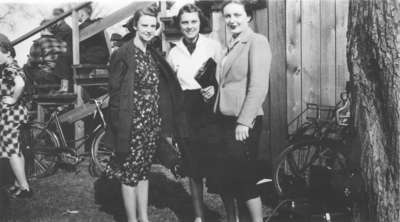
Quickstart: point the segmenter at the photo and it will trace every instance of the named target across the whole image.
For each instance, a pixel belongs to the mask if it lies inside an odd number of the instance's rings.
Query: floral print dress
[[[134,83],[133,98],[134,109],[132,110],[130,152],[126,158],[122,165],[121,170],[117,171],[113,176],[119,180],[123,184],[131,186],[136,186],[140,180],[147,180],[160,137],[161,129],[161,120],[158,103],[159,99],[158,84],[159,86],[159,71],[157,65],[147,49],[146,53],[137,48],[135,52],[136,67]],[[112,169],[106,169],[106,175],[108,170]]]
[[[4,96],[11,96],[14,94],[15,86],[15,77],[20,76],[25,80],[25,75],[15,62],[9,64],[5,64],[0,66],[0,96],[1,94],[0,104],[0,158],[9,158],[13,155],[21,156],[20,146],[19,139],[19,129],[20,125],[27,122],[28,118],[28,111],[25,105],[23,98],[19,99],[16,104],[10,106],[1,102]]]

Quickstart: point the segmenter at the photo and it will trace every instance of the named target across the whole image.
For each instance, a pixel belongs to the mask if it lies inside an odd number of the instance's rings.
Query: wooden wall
[[[348,8],[348,0],[266,0],[266,8],[254,10],[254,19],[252,25],[256,32],[262,33],[269,38],[273,56],[270,78],[270,90],[264,105],[265,114],[264,127],[260,148],[260,152],[267,152],[273,159],[286,144],[287,134],[295,130],[295,126],[288,126],[288,122],[294,119],[305,107],[309,102],[325,105],[335,105],[339,99],[340,92],[344,91],[345,83],[349,78],[346,61],[346,39]],[[213,13],[213,35],[223,43],[227,41],[227,35],[220,13]]]

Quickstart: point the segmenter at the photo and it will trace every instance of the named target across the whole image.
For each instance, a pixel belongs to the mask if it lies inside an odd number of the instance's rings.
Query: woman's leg
[[[136,207],[136,193],[137,187],[130,186],[128,185],[122,184],[121,187],[123,200],[125,208],[127,218],[127,222],[137,222]]]
[[[250,214],[251,220],[253,222],[262,222],[263,220],[262,209],[262,205],[261,198],[259,197],[255,197],[257,198],[250,199],[246,201],[246,204]]]
[[[149,181],[147,180],[142,180],[138,183],[136,192],[137,200],[138,217],[140,222],[147,222],[149,221],[148,216],[148,211],[147,213],[148,205],[148,197]]]
[[[239,222],[238,214],[235,202],[235,198],[231,195],[225,194],[221,194],[221,198],[224,204],[225,209],[227,214],[227,222]]]
[[[9,159],[10,165],[13,172],[15,174],[16,180],[20,188],[24,190],[29,190],[29,185],[26,177],[25,170],[25,161],[23,156],[21,152],[21,156],[16,155],[12,155]]]
[[[203,182],[201,178],[190,178],[190,185],[192,200],[193,205],[194,209],[195,217],[195,222],[200,222],[204,221],[203,206]]]

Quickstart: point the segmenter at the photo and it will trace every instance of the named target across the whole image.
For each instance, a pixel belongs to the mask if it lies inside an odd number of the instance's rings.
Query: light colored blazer
[[[252,31],[250,27],[237,37],[239,41],[226,56],[223,60],[222,65],[218,70],[219,87],[214,108],[215,112],[218,108],[221,113],[228,116],[238,116],[237,123],[247,126],[252,127],[256,116],[263,115],[262,105],[267,95],[269,84],[269,74],[271,62],[271,50],[267,38]]]

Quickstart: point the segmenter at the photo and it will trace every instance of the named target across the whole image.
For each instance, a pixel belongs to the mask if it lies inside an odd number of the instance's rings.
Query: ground
[[[46,178],[31,181],[31,185],[35,193],[33,199],[21,200],[11,200],[8,212],[8,221],[12,221],[21,222],[25,221],[34,222],[52,222],[93,221],[97,222],[110,221],[123,221],[124,215],[118,184],[109,180],[91,177],[88,172],[88,162],[83,162],[79,166],[77,171],[68,172],[62,169],[58,170],[56,174]],[[176,180],[170,172],[159,165],[155,165],[152,170],[150,181],[150,204],[149,209],[150,221],[155,222],[181,222],[192,221],[193,213],[191,207],[191,201],[188,191],[188,180],[185,178]],[[225,216],[220,198],[216,195],[206,194],[205,199],[206,218],[208,222],[212,222],[225,221]],[[269,210],[265,207],[264,211],[266,214]]]

